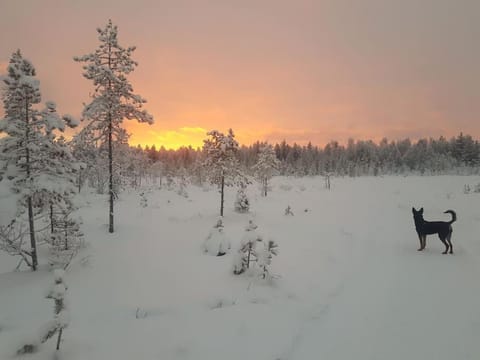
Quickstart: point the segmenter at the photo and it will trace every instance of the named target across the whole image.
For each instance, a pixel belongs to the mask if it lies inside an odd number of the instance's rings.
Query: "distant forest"
[[[359,176],[368,175],[372,176],[392,174],[406,174],[410,173],[430,175],[437,174],[477,174],[480,163],[480,143],[471,136],[461,134],[448,140],[443,137],[436,139],[421,139],[415,142],[408,139],[397,141],[390,141],[384,139],[378,143],[371,141],[359,141],[349,140],[346,146],[333,141],[322,148],[311,144],[303,146],[296,144],[291,145],[283,141],[274,145],[276,155],[281,164],[279,171],[280,175],[306,176],[321,175],[328,173],[339,176]],[[202,159],[202,149],[194,149],[190,147],[183,147],[176,150],[167,150],[162,147],[158,150],[154,145],[143,149],[137,146],[136,151],[144,153],[150,163],[161,163],[165,172],[174,176],[180,171],[191,173],[196,171]],[[259,150],[265,143],[257,142],[249,146],[240,146],[238,150],[238,160],[247,173],[257,161]]]

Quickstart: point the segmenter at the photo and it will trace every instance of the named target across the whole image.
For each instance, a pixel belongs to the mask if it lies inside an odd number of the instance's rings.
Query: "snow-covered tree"
[[[135,68],[137,64],[131,57],[136,47],[123,48],[118,42],[118,29],[110,19],[105,28],[97,29],[100,46],[92,53],[74,58],[75,61],[84,62],[84,77],[93,81],[95,89],[92,98],[92,102],[86,105],[83,111],[84,118],[89,120],[88,127],[94,131],[97,137],[108,148],[109,202],[109,232],[114,232],[114,171],[113,167],[114,151],[114,139],[122,135],[121,125],[124,119],[135,119],[140,122],[153,124],[153,117],[142,108],[146,100],[140,96],[133,93],[133,89],[127,77]]]
[[[246,188],[243,184],[238,187],[238,188],[235,200],[234,207],[235,211],[239,213],[245,213],[249,211],[250,205],[249,200],[246,193]]]
[[[91,129],[86,127],[74,135],[70,144],[72,150],[72,154],[79,163],[79,170],[77,174],[77,182],[78,192],[80,192],[85,183],[96,189],[98,193],[102,194],[108,178],[105,175],[107,169],[101,166],[103,162],[100,157],[101,155],[95,140],[95,135]]]
[[[226,254],[230,248],[230,242],[223,231],[224,227],[222,218],[219,218],[214,226],[210,231],[204,242],[203,246],[204,252],[210,255],[218,256],[222,256]]]
[[[188,198],[187,185],[188,187],[188,177],[186,169],[182,167],[178,172],[178,185],[177,194],[183,197]]]
[[[44,343],[55,335],[57,335],[56,350],[60,349],[61,340],[63,331],[69,324],[70,320],[68,311],[66,307],[65,298],[68,287],[67,286],[64,279],[65,271],[61,269],[57,269],[53,271],[54,277],[54,283],[47,296],[48,299],[54,300],[54,318],[41,328],[39,334],[39,339],[24,345],[16,351],[18,355],[29,353],[37,352],[39,343]]]
[[[272,240],[270,240],[266,243],[265,243],[263,248],[257,249],[255,251],[257,261],[257,265],[259,266],[262,271],[262,275],[263,279],[269,278],[271,276],[269,272],[269,267],[271,263],[272,257],[278,255],[278,245]]]
[[[76,210],[73,206],[64,204],[63,206],[58,206],[57,210],[53,212],[51,219],[51,232],[50,237],[47,241],[50,246],[50,255],[49,262],[52,266],[66,269],[83,244],[83,239],[84,235],[80,227],[81,221],[73,215],[74,210]]]
[[[262,195],[267,197],[268,186],[269,188],[269,182],[272,177],[278,173],[280,166],[280,162],[277,158],[275,151],[272,145],[266,144],[261,147],[258,155],[258,159],[256,163],[253,167],[254,172],[256,177],[261,184],[262,188]]]
[[[51,290],[47,296],[47,298],[54,300],[54,319],[44,327],[40,340],[42,344],[57,333],[57,341],[56,350],[60,350],[60,344],[63,331],[69,324],[69,314],[65,305],[65,299],[66,291],[68,288],[64,280],[65,271],[61,269],[56,269],[54,272],[54,284]]]
[[[46,134],[47,142],[41,150],[43,155],[42,159],[44,184],[49,184],[51,187],[40,192],[35,196],[35,203],[44,209],[48,207],[52,235],[55,230],[54,228],[53,215],[61,213],[63,218],[67,213],[71,213],[75,207],[72,200],[77,180],[77,174],[80,168],[78,161],[74,158],[70,148],[63,136],[58,136],[58,132],[63,132],[67,126],[71,128],[78,126],[77,121],[67,115],[62,120],[56,110],[56,104],[50,101],[46,103],[46,108],[40,113],[47,125]]]
[[[231,186],[235,184],[244,183],[248,182],[246,178],[241,171],[236,155],[239,146],[232,129],[229,129],[227,136],[216,130],[212,130],[206,134],[211,138],[205,139],[203,148],[205,155],[204,166],[208,171],[207,175],[210,182],[219,186],[221,196],[220,205],[220,216],[223,216],[224,208],[224,190],[225,186]]]
[[[28,226],[30,238],[30,248],[27,252],[31,257],[30,267],[35,271],[38,264],[36,244],[35,215],[50,205],[67,200],[69,194],[72,190],[71,181],[72,175],[75,171],[74,161],[63,139],[56,137],[56,130],[62,131],[67,127],[73,127],[78,124],[69,116],[60,117],[56,112],[56,105],[52,102],[47,102],[46,107],[42,112],[34,106],[39,104],[41,99],[39,82],[35,77],[36,73],[32,63],[22,57],[22,53],[18,50],[11,55],[6,77],[3,80],[5,87],[3,98],[5,117],[0,120],[0,134],[5,135],[0,138],[0,181],[5,181],[13,192],[18,195],[18,207],[17,218],[23,219],[23,214],[27,211]],[[21,221],[17,221],[14,226],[20,225]]]
[[[250,267],[250,263],[256,261],[255,250],[257,246],[257,243],[262,241],[262,236],[255,230],[259,227],[252,221],[254,220],[249,220],[249,222],[245,229],[245,232],[241,240],[239,249],[235,255],[234,259],[233,268],[233,273],[237,275],[243,273]]]

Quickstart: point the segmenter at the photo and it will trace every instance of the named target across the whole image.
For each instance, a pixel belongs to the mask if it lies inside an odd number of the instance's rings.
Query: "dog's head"
[[[417,210],[413,207],[412,206],[412,211],[414,219],[415,222],[422,221],[423,221],[423,207],[418,210]]]

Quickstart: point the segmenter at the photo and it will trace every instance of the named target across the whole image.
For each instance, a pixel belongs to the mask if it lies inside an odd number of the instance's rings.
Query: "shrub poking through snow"
[[[47,297],[54,300],[54,319],[49,322],[41,329],[40,334],[39,342],[43,343],[57,334],[57,341],[56,350],[59,350],[63,331],[69,324],[69,315],[65,305],[65,296],[67,287],[64,281],[64,270],[60,269],[56,269],[54,272],[54,284]],[[23,345],[17,352],[17,354],[32,353],[38,349],[38,344],[34,342]]]
[[[290,206],[289,204],[285,210],[285,215],[288,216],[292,216],[294,215]]]
[[[475,185],[474,190],[475,193],[480,193],[480,183],[479,183]]]
[[[145,193],[146,192],[142,192],[139,194],[140,198],[140,205],[142,208],[146,208],[148,205],[148,200]]]
[[[330,173],[329,172],[325,173],[324,177],[325,183],[325,188],[329,190],[330,190],[331,186],[331,178],[333,174],[334,173]]]
[[[268,267],[270,266],[272,258],[278,254],[278,246],[273,240],[269,240],[267,244],[266,242],[263,249],[260,249],[255,252],[257,260],[257,264],[262,270],[262,275],[263,279],[270,279],[271,277]]]
[[[52,230],[49,241],[50,247],[50,253],[49,262],[52,266],[66,269],[79,250],[84,244],[84,235],[80,228],[81,221],[72,216],[73,208],[65,208],[54,214],[51,219]]]
[[[188,182],[187,172],[186,172],[185,168],[182,168],[179,172],[178,181],[178,185],[177,194],[185,198],[189,197],[187,190]]]
[[[469,194],[471,191],[471,189],[469,185],[467,184],[465,184],[464,187],[464,194]]]
[[[249,223],[245,229],[245,233],[241,240],[240,247],[234,259],[233,269],[233,273],[237,275],[242,273],[250,268],[250,263],[256,261],[255,248],[256,250],[257,243],[262,241],[262,237],[258,234],[256,230],[258,226],[252,221],[254,220],[249,220]]]
[[[243,184],[238,189],[235,200],[234,207],[235,211],[239,213],[245,213],[249,211],[249,200],[245,192],[246,188]]]
[[[210,231],[204,243],[203,247],[205,252],[211,255],[218,256],[222,256],[226,254],[230,248],[230,243],[228,239],[223,231],[224,227],[222,218],[219,218],[214,226]]]

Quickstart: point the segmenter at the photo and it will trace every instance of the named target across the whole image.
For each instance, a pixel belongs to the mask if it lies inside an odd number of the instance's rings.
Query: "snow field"
[[[116,206],[116,233],[107,234],[107,202],[94,194],[86,194],[81,197],[85,239],[90,245],[78,255],[66,276],[68,301],[71,321],[64,333],[61,356],[66,359],[267,359],[477,359],[480,351],[479,273],[480,242],[476,236],[480,218],[478,214],[478,194],[463,194],[463,185],[478,183],[477,177],[441,176],[437,177],[333,178],[331,191],[325,190],[322,178],[274,178],[272,191],[264,199],[256,185],[248,188],[251,212],[241,215],[232,210],[236,190],[228,188],[226,192],[225,233],[232,243],[232,250],[224,256],[218,257],[203,254],[202,243],[219,216],[219,195],[217,191],[188,187],[188,199],[166,190],[148,192],[148,207],[140,207],[139,191],[124,192]],[[0,254],[0,360],[12,358],[17,348],[54,316],[51,301],[44,298],[54,277],[44,265],[39,272],[10,272],[16,263],[4,254]],[[231,272],[233,256],[249,219],[253,219],[266,240],[270,238],[279,243],[279,255],[272,260],[271,271],[279,277],[270,283],[244,275],[235,276]],[[455,255],[442,255],[443,245],[434,235],[427,237],[427,249],[420,254],[411,212],[411,206],[424,207],[426,220],[449,220],[446,209],[454,209],[458,216],[452,239]],[[48,342],[40,346],[40,352],[24,358],[51,360],[55,344]],[[291,205],[294,216],[284,216],[286,206]]]

